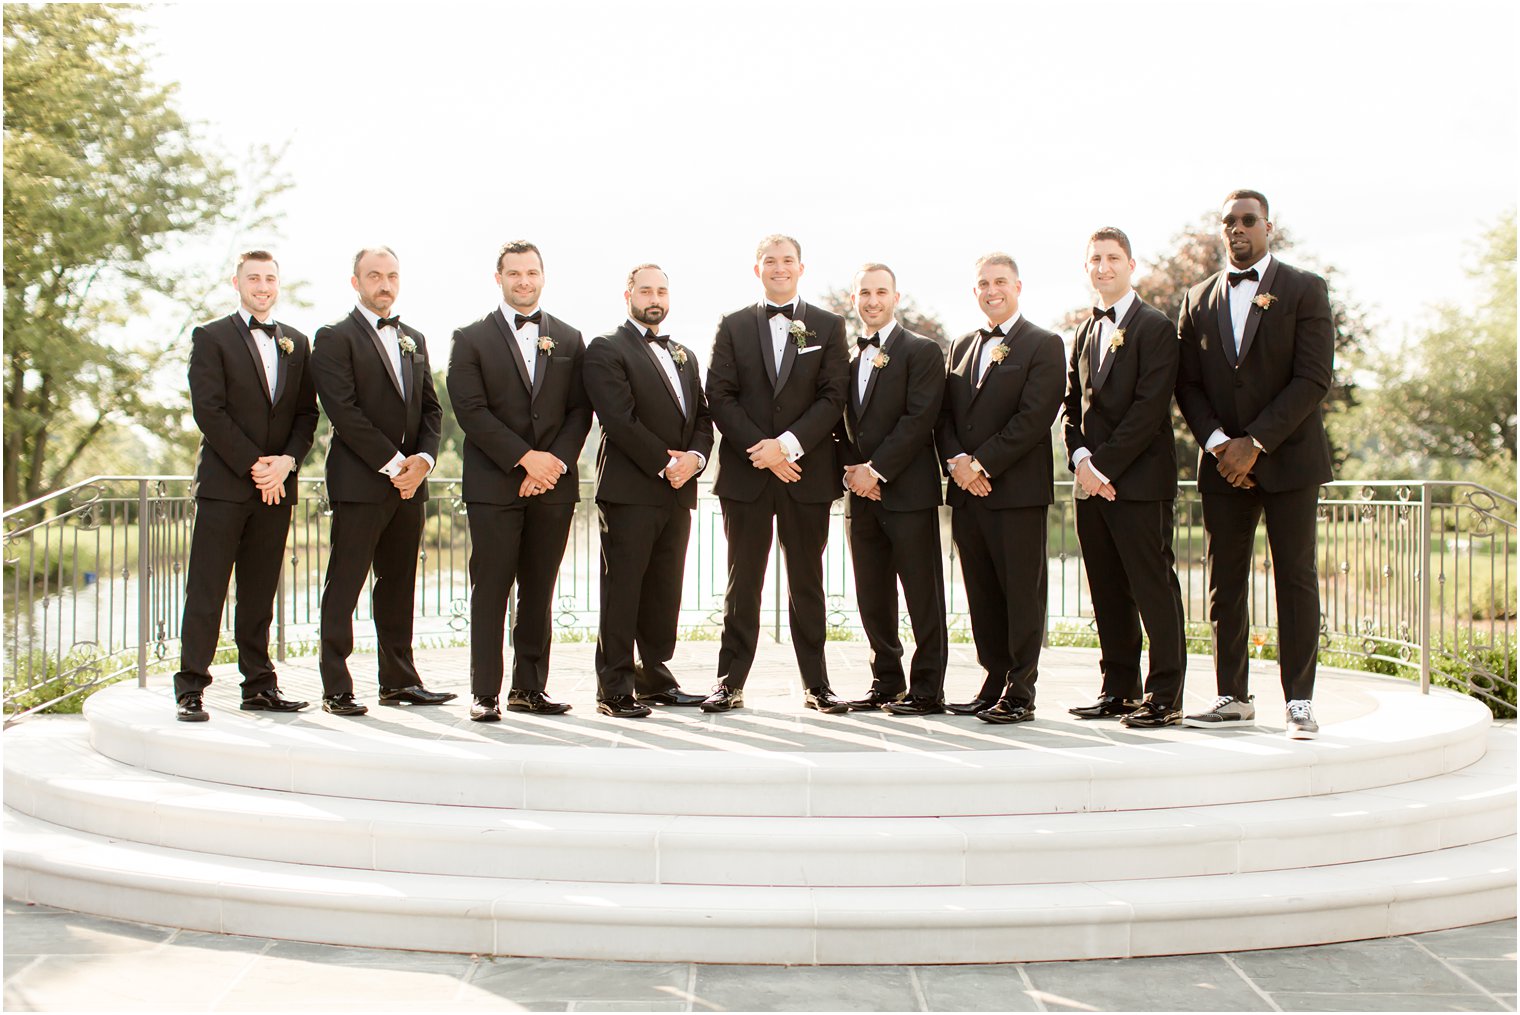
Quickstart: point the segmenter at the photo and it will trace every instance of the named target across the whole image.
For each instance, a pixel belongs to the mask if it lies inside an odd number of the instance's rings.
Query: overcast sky
[[[958,333],[981,323],[970,290],[973,258],[993,248],[1012,252],[1022,268],[1025,314],[1046,325],[1090,298],[1081,264],[1086,234],[1105,224],[1127,230],[1142,261],[1238,185],[1263,190],[1303,248],[1340,268],[1345,292],[1373,310],[1384,340],[1398,337],[1429,303],[1467,297],[1463,268],[1475,236],[1516,200],[1516,16],[1513,3],[1201,3],[825,2],[707,3],[184,4],[155,7],[147,15],[154,73],[180,84],[178,105],[226,150],[291,142],[285,168],[297,186],[281,200],[279,233],[229,237],[230,247],[272,245],[287,279],[305,279],[311,307],[278,315],[307,330],[349,311],[351,253],[365,243],[390,243],[402,257],[401,317],[425,331],[441,366],[451,330],[488,312],[501,297],[492,280],[496,250],[505,239],[531,238],[546,255],[545,308],[594,336],[620,322],[626,269],[650,259],[667,267],[672,283],[671,333],[706,357],[718,314],[759,297],[752,252],[760,235],[788,231],[803,241],[805,298],[848,281],[859,262],[880,259],[896,268],[900,287]]]

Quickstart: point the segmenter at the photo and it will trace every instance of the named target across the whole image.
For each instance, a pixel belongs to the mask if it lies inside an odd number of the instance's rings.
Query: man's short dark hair
[[[625,291],[633,292],[635,277],[640,270],[651,269],[658,270],[665,274],[668,282],[668,275],[658,264],[650,262],[637,265],[629,271],[625,285]]]
[[[1095,231],[1089,238],[1088,244],[1089,246],[1101,240],[1110,240],[1119,243],[1125,254],[1126,258],[1133,259],[1132,247],[1129,239],[1123,231],[1115,227],[1104,227]]]
[[[870,262],[860,266],[857,270],[854,277],[857,284],[861,276],[867,272],[876,271],[885,271],[891,278],[894,291],[896,287],[896,278],[895,273],[888,265],[878,262]]]
[[[538,259],[541,272],[543,268],[543,259],[539,248],[531,242],[524,240],[514,240],[506,243],[500,248],[496,264],[497,273],[501,271],[505,256],[509,254],[518,254],[533,253]]]
[[[1247,189],[1236,189],[1226,196],[1225,203],[1243,199],[1253,199],[1259,202],[1263,217],[1270,218],[1268,201],[1265,195],[1258,191]]]
[[[794,247],[798,261],[802,260],[802,255],[799,241],[789,235],[776,233],[762,238],[757,245],[756,252],[756,262],[760,261],[766,248],[777,243],[789,243]]]
[[[1000,264],[1008,267],[1017,279],[1019,272],[1016,263],[1011,255],[1001,252],[993,252],[980,256],[975,263],[974,270],[979,273],[986,264]]]
[[[246,251],[239,255],[236,268],[239,272],[241,268],[247,261],[267,261],[275,264],[276,269],[278,270],[278,263],[273,254],[266,250],[258,249]]]
[[[363,257],[370,254],[387,254],[396,259],[399,266],[399,256],[395,253],[393,249],[387,246],[382,245],[361,248],[354,256],[353,267],[353,273],[354,277],[358,278],[358,267]]]

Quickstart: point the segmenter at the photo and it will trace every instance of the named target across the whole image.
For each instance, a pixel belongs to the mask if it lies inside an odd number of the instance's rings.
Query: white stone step
[[[50,823],[100,836],[224,856],[357,869],[577,881],[594,871],[597,881],[652,884],[820,886],[1004,885],[1079,882],[1100,872],[1106,881],[1234,873],[1347,863],[1424,852],[1512,835],[1516,828],[1515,737],[1510,731],[1491,731],[1486,755],[1461,771],[1407,783],[1310,797],[1181,808],[1033,815],[860,818],[605,814],[363,800],[234,787],[135,769],[94,753],[82,723],[41,723],[20,726],[5,735],[5,805]]]
[[[177,724],[167,691],[118,685],[92,696],[85,708],[95,750],[127,765],[204,781],[345,798],[600,813],[772,816],[891,817],[1061,813],[1177,807],[1292,798],[1394,785],[1458,771],[1482,757],[1491,715],[1472,698],[1439,690],[1423,696],[1408,682],[1390,681],[1368,693],[1376,705],[1350,719],[1326,724],[1318,741],[1288,741],[1278,732],[1168,730],[1121,745],[1048,748],[1017,729],[987,728],[972,718],[934,717],[979,743],[976,750],[881,748],[789,752],[756,737],[754,712],[728,725],[695,726],[679,717],[661,717],[640,728],[668,736],[672,748],[567,746],[499,742],[485,733],[408,727],[395,709],[379,720],[338,719],[318,712],[297,718],[219,711],[209,724]],[[843,716],[830,727],[844,746],[871,720]],[[1075,724],[1066,724],[1073,739],[1088,735]]]
[[[1272,872],[1047,885],[868,888],[735,887],[557,882],[352,870],[229,858],[123,842],[63,828],[5,809],[5,894],[16,898],[124,919],[200,930],[362,946],[567,958],[770,963],[965,963],[1132,956],[1276,947],[1418,932],[1514,916],[1515,908],[1515,837],[1399,858]]]

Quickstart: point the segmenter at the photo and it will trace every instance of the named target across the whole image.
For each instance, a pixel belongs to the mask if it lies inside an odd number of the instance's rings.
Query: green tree
[[[190,126],[173,107],[173,88],[154,84],[134,46],[139,30],[133,10],[120,4],[42,4],[8,6],[4,20],[4,243],[5,337],[4,502],[15,504],[58,486],[93,441],[114,425],[126,422],[170,435],[178,431],[178,412],[159,403],[148,379],[181,351],[167,340],[132,349],[109,341],[108,334],[155,295],[177,295],[185,279],[149,263],[171,241],[223,221],[236,196],[235,177],[216,158],[201,151]]]

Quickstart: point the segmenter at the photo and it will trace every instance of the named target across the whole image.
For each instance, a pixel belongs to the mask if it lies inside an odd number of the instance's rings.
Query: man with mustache
[[[378,676],[381,705],[437,705],[456,698],[454,693],[425,690],[414,666],[412,646],[415,577],[427,495],[426,478],[434,464],[439,444],[441,407],[435,394],[423,335],[391,313],[400,288],[399,260],[389,247],[366,247],[355,255],[351,284],[359,296],[351,314],[316,331],[312,363],[318,395],[333,428],[326,464],[328,495],[332,505],[331,551],[321,600],[320,667],[326,712],[352,717],[368,711],[355,698],[347,660],[353,649],[352,614],[365,580],[373,568],[372,609],[378,647]]]

